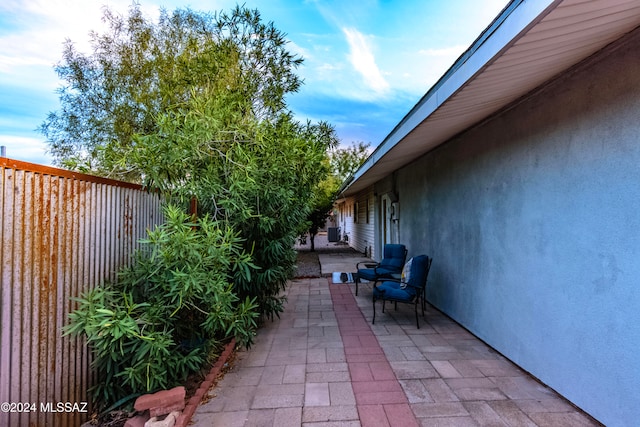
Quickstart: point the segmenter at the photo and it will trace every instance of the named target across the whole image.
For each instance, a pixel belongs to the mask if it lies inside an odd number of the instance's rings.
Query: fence
[[[0,158],[0,215],[2,226],[0,233],[0,274],[2,286],[0,297],[0,406],[0,427],[43,426],[64,427],[79,426],[90,414],[81,412],[89,398],[87,389],[93,384],[89,368],[90,358],[86,343],[79,339],[62,336],[61,330],[75,305],[72,298],[107,279],[114,279],[117,268],[127,262],[147,228],[159,223],[162,218],[159,196],[146,192],[139,186],[4,158]]]

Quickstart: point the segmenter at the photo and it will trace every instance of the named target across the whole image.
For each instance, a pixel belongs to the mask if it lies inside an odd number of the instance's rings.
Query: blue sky
[[[229,10],[237,4],[259,9],[264,21],[273,21],[276,27],[287,34],[289,50],[302,56],[305,61],[298,71],[305,83],[299,92],[288,97],[289,105],[299,120],[326,121],[334,125],[343,144],[361,141],[377,146],[438,79],[470,45],[506,5],[508,0],[325,0],[248,0],[243,2],[222,0],[140,0],[141,7],[149,17],[157,17],[160,6],[170,10],[185,7],[205,11]],[[60,84],[52,66],[62,58],[62,43],[67,37],[75,42],[79,50],[90,53],[88,31],[104,29],[101,19],[103,5],[125,14],[131,2],[127,0],[1,0],[0,5],[0,145],[6,146],[8,157],[43,164],[51,164],[43,137],[35,131],[49,112],[60,108],[55,90]]]

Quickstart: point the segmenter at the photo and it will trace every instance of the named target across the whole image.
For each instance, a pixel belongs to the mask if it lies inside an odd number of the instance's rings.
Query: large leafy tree
[[[173,111],[180,111],[193,96],[212,86],[222,87],[244,101],[233,114],[268,120],[286,110],[285,95],[299,89],[302,80],[294,73],[303,60],[287,51],[285,36],[270,23],[263,23],[258,11],[237,7],[230,12],[210,14],[180,8],[171,13],[162,10],[157,23],[145,17],[138,4],[133,4],[126,18],[106,9],[103,18],[109,29],[104,34],[90,33],[93,52],[88,55],[77,51],[72,40],[66,40],[62,61],[54,68],[64,83],[59,90],[60,110],[50,113],[40,129],[47,139],[50,151],[56,163],[67,167],[133,180],[140,178],[137,165],[129,163],[121,153],[132,147],[134,134],[145,135],[158,131],[158,115]]]
[[[77,52],[72,41],[66,42],[63,60],[55,68],[64,83],[59,90],[61,108],[49,115],[40,128],[57,163],[70,168],[153,185],[183,204],[194,198],[198,201],[200,215],[208,214],[222,226],[231,228],[237,232],[257,269],[248,276],[239,274],[234,279],[234,289],[243,302],[247,296],[254,299],[261,314],[272,315],[281,311],[280,290],[284,287],[295,263],[294,239],[310,211],[317,183],[329,173],[325,155],[337,144],[333,128],[325,123],[300,123],[294,120],[286,104],[286,95],[299,89],[302,82],[295,72],[303,60],[286,50],[286,37],[270,23],[263,23],[258,11],[237,7],[231,11],[212,14],[179,9],[171,13],[163,10],[157,23],[146,18],[135,3],[124,17],[105,9],[104,17],[109,29],[103,34],[91,33],[92,54]]]
[[[195,195],[201,210],[211,214],[213,218],[231,225],[243,237],[245,250],[253,254],[253,263],[260,267],[249,279],[240,275],[235,278],[236,289],[240,297],[255,297],[262,314],[273,315],[281,311],[282,299],[278,296],[291,275],[295,260],[293,246],[300,224],[304,222],[310,210],[317,183],[330,172],[324,159],[327,149],[336,143],[333,129],[325,124],[298,123],[288,114],[282,114],[272,121],[259,121],[239,116],[229,118],[234,108],[234,101],[222,95],[203,93],[194,96],[183,111],[162,116],[158,132],[137,138],[134,149],[129,154],[131,161],[141,165],[148,180],[169,190],[185,204]]]
[[[206,355],[200,350],[180,350],[192,341],[215,341],[234,334],[242,344],[250,345],[257,315],[276,316],[282,309],[282,293],[295,264],[294,239],[311,210],[318,183],[330,173],[326,155],[338,144],[332,127],[325,123],[298,123],[287,108],[286,95],[299,89],[301,82],[294,71],[302,60],[286,51],[286,37],[271,24],[262,23],[258,11],[237,7],[229,13],[207,14],[187,9],[161,13],[157,23],[145,18],[135,3],[125,18],[105,9],[104,17],[110,29],[104,34],[91,33],[93,52],[88,55],[76,51],[72,41],[67,41],[62,62],[55,67],[64,83],[59,91],[61,108],[48,116],[41,127],[57,163],[71,168],[147,184],[162,191],[166,198],[185,208],[196,199],[199,217],[189,221],[183,210],[167,209],[167,224],[149,235],[146,252],[137,255],[131,267],[120,272],[118,283],[100,287],[83,298],[67,332],[84,334],[93,347],[96,365],[104,376],[96,391],[105,405],[127,394],[170,386],[200,366]]]

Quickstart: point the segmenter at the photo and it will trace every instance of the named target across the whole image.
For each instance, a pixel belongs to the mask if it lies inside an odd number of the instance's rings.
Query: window
[[[353,221],[354,223],[358,223],[359,206],[359,202],[356,201],[354,204],[354,212]]]
[[[369,198],[367,198],[365,202],[366,204],[366,214],[365,221],[368,225],[370,221],[370,209]]]

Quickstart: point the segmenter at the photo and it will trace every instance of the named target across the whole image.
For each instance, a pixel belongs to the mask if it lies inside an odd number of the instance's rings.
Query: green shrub
[[[100,377],[94,389],[94,397],[98,405],[108,404],[132,393],[143,393],[174,386],[184,380],[189,374],[200,369],[218,343],[233,335],[241,345],[250,346],[254,334],[257,314],[255,301],[247,298],[242,301],[234,294],[230,277],[237,276],[248,280],[255,269],[236,234],[221,221],[212,221],[207,215],[194,223],[179,208],[168,206],[165,210],[166,223],[149,232],[143,250],[138,252],[131,266],[120,271],[117,282],[98,287],[77,299],[79,306],[70,316],[71,323],[66,329],[66,334],[85,335],[94,356],[94,366]]]

